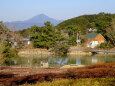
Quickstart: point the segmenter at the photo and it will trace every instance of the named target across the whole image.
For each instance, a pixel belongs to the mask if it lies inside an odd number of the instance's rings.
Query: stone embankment
[[[115,48],[109,50],[97,49],[93,49],[85,47],[75,46],[71,47],[70,48],[68,54],[71,55],[91,55],[93,51],[94,52],[95,52],[99,54],[115,54]],[[38,49],[21,49],[18,54],[21,55],[50,55],[55,53],[51,51],[49,51],[51,50],[36,48]]]
[[[46,49],[42,49],[38,48],[39,49],[21,49],[18,54],[21,55],[46,55],[44,54],[48,55],[53,54],[52,52]]]
[[[74,47],[70,47],[69,52],[68,54],[73,55],[88,55],[86,54],[90,55],[92,53],[88,51],[91,49],[89,48],[77,46],[72,46]]]
[[[38,48],[39,49],[21,49],[18,54],[21,55],[50,55],[55,53],[46,49],[42,49]],[[79,54],[77,55],[81,54],[79,55],[83,54],[81,55],[92,54],[90,52],[86,51],[84,53],[84,50],[88,50],[88,48],[76,47],[71,47],[69,50],[68,54]]]
[[[69,49],[69,53],[67,54],[75,54],[86,55],[89,54],[87,55],[96,54],[115,54],[115,48],[110,49],[106,49],[94,48],[90,48],[77,46],[74,46]]]

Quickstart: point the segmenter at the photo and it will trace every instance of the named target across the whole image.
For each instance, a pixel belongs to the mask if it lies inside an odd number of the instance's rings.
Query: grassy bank
[[[75,80],[73,79],[69,79],[55,80],[51,82],[43,82],[39,83],[41,82],[34,84],[25,84],[20,86],[115,86],[115,78],[86,78],[84,79],[75,79]]]

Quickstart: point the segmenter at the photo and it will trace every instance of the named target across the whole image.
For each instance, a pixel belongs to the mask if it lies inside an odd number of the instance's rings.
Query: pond
[[[22,55],[20,59],[18,60],[12,59],[14,60],[14,64],[12,65],[17,65],[18,62],[18,65],[23,66],[35,66],[39,67],[41,66],[41,62],[46,62],[48,63],[50,67],[59,67],[65,65],[89,65],[102,63],[115,62],[115,55],[103,54],[105,55],[96,54],[98,55],[73,55],[63,56],[47,55],[41,55],[43,56],[39,55]]]

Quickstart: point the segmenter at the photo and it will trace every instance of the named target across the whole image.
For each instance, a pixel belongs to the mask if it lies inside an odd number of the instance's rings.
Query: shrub
[[[20,57],[18,55],[17,51],[15,49],[11,49],[6,47],[3,53],[3,57],[5,58],[4,63],[6,65],[15,65],[20,63],[21,61]]]
[[[115,84],[114,85],[115,79],[115,78],[87,78],[85,79],[74,79],[76,80],[72,79],[67,79],[55,80],[52,82],[45,82],[34,84],[25,84],[21,86],[114,86]]]
[[[107,43],[101,43],[99,47],[100,48],[112,48],[113,46],[111,44]]]
[[[53,49],[54,52],[55,50],[55,54],[62,55],[66,55],[68,52],[69,46],[65,43],[60,43],[56,45]]]
[[[3,60],[4,58],[3,64],[8,65],[13,65],[19,63],[20,59],[18,55],[18,53],[16,49],[12,49],[11,46],[11,45],[8,40],[4,40],[2,44],[3,44],[4,47],[1,52],[3,55]],[[17,63],[17,61],[18,61],[18,62]]]

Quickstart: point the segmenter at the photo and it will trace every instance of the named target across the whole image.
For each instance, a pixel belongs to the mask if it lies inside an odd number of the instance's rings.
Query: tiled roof
[[[98,33],[89,33],[85,36],[88,38],[95,38],[100,34]]]
[[[30,38],[25,38],[22,40],[29,41],[30,41]]]

